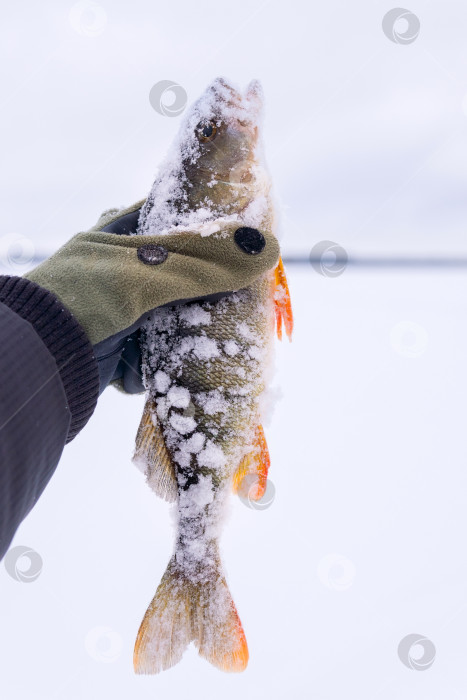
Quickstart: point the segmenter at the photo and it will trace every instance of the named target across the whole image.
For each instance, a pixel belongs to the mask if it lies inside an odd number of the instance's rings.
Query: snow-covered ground
[[[420,700],[463,697],[467,691],[467,556],[464,549],[467,526],[467,444],[465,440],[467,371],[466,278],[461,272],[364,272],[350,267],[338,278],[326,278],[305,267],[288,269],[296,319],[294,342],[278,344],[276,381],[282,393],[266,431],[272,458],[271,478],[276,494],[269,508],[254,511],[232,496],[231,512],[221,544],[230,586],[245,627],[250,649],[250,665],[243,675],[224,675],[202,660],[191,646],[179,665],[155,677],[133,675],[132,652],[138,626],[171,554],[173,533],[169,506],[155,497],[130,459],[144,398],[123,396],[112,388],[106,390],[90,423],[64,451],[59,468],[37,506],[20,528],[13,544],[32,547],[43,561],[41,574],[31,583],[18,582],[0,567],[0,696],[42,700],[169,697],[196,700],[302,697],[323,700],[346,698]],[[431,667],[423,672],[407,668],[398,657],[399,641],[414,632],[429,639],[437,652]],[[416,662],[420,646],[410,652]]]

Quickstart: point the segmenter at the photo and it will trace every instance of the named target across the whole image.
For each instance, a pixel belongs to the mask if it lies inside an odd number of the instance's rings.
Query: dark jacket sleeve
[[[0,276],[0,560],[5,554],[20,523],[35,504],[55,470],[64,447],[84,426],[94,410],[99,392],[99,374],[93,348],[83,330],[76,320],[54,295],[34,283],[22,278]]]

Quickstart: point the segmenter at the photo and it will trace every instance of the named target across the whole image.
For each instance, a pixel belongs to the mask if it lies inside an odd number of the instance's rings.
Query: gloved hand
[[[275,266],[279,257],[279,247],[276,237],[269,231],[240,227],[235,223],[220,225],[221,236],[179,230],[174,234],[154,236],[131,236],[136,230],[139,212],[144,200],[124,210],[105,212],[94,227],[73,237],[52,256],[24,276],[56,295],[81,324],[94,348],[99,368],[101,393],[110,381],[128,393],[144,392],[141,376],[141,357],[139,345],[139,330],[149,311],[159,306],[216,297],[248,286],[260,275]]]

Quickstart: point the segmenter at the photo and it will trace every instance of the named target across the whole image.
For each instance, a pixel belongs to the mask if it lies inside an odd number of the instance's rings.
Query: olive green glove
[[[149,236],[115,235],[135,232],[138,212],[144,200],[124,210],[112,210],[103,214],[95,226],[88,231],[76,234],[52,256],[24,276],[55,294],[77,319],[94,347],[101,375],[101,392],[109,381],[119,379],[106,361],[111,356],[114,364],[129,339],[137,347],[136,333],[149,311],[159,306],[188,301],[237,290],[248,286],[260,275],[276,265],[279,255],[279,245],[274,235],[269,231],[240,227],[234,223],[221,226],[220,231],[209,235],[186,230],[167,235]],[[135,390],[129,381],[127,390],[131,393],[143,390],[139,368],[134,368],[139,381]],[[130,230],[120,223],[126,221],[131,222]]]

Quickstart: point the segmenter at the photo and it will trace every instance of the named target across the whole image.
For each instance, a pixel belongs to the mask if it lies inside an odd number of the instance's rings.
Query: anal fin
[[[233,491],[243,497],[247,497],[254,501],[259,500],[263,496],[266,489],[268,472],[270,465],[270,458],[263,427],[259,424],[255,430],[254,449],[244,456],[233,477]]]

